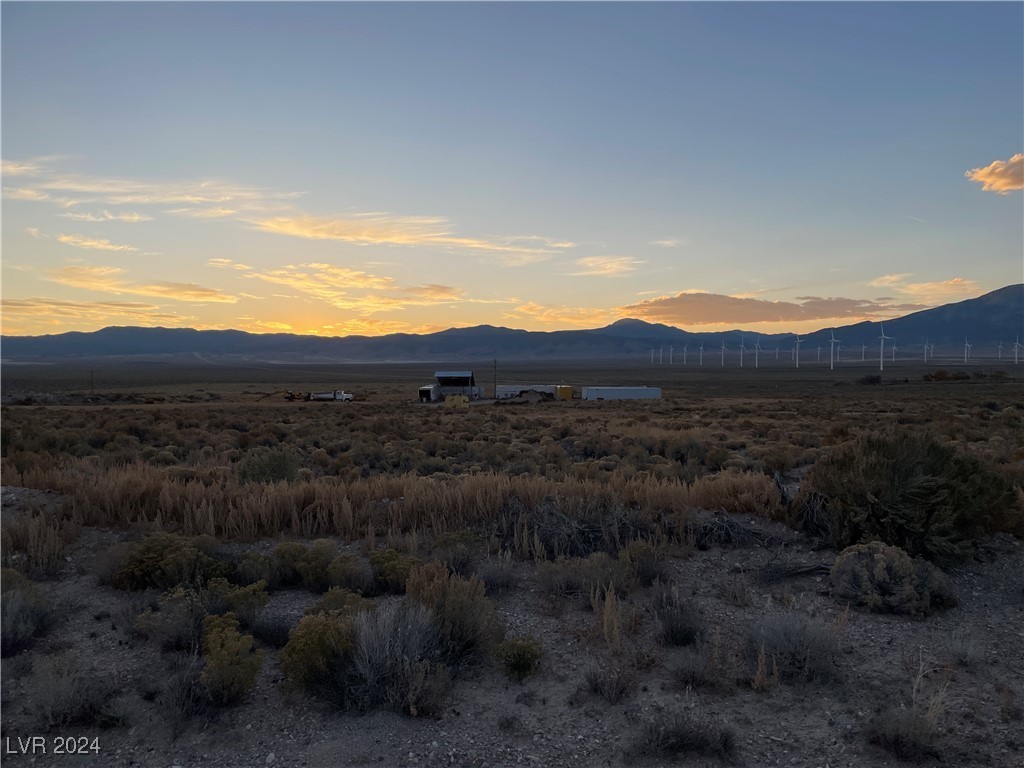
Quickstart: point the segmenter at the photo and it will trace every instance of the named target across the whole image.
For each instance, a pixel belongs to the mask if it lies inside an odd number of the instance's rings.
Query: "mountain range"
[[[741,330],[713,333],[693,333],[666,325],[625,318],[602,328],[588,330],[528,331],[485,325],[451,329],[429,334],[393,334],[381,336],[324,337],[292,334],[254,334],[236,330],[199,330],[184,328],[108,327],[94,332],[71,332],[53,335],[0,337],[0,353],[5,361],[30,361],[117,356],[163,356],[216,358],[220,361],[302,362],[311,363],[504,359],[588,359],[642,357],[658,346],[695,349],[703,342],[705,350],[718,351],[723,343],[734,352],[743,341],[750,350],[758,337],[763,348],[791,347],[794,334],[763,334]],[[885,334],[907,350],[927,340],[936,346],[962,348],[965,338],[978,347],[973,354],[1003,342],[1005,351],[1024,334],[1024,284],[1014,284],[973,299],[952,303],[884,321]],[[847,349],[878,343],[880,331],[878,322],[862,322],[832,329],[826,328],[803,335],[803,345],[827,346],[832,331]]]

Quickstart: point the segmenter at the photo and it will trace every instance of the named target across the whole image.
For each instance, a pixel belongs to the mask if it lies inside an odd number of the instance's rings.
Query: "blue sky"
[[[695,329],[805,330],[894,315],[980,294],[1023,279],[1024,7],[1020,3],[296,4],[3,3],[3,332],[46,333],[132,324],[331,334],[424,331],[483,322],[534,329],[596,327],[628,315]]]

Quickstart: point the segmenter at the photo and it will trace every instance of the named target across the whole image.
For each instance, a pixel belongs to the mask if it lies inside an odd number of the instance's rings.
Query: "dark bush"
[[[679,646],[690,645],[698,641],[706,629],[703,617],[694,602],[683,597],[677,587],[659,584],[656,590],[653,602],[654,611],[660,623],[662,640],[668,645]]]
[[[354,620],[355,649],[352,654],[350,696],[351,704],[361,710],[383,708],[418,716],[432,716],[440,714],[450,683],[450,673],[441,661],[441,639],[430,611],[418,603],[406,599],[396,603],[390,603],[374,613],[361,612]]]
[[[903,761],[922,761],[930,757],[937,758],[942,757],[936,745],[937,731],[933,717],[917,707],[906,709],[891,708],[873,717],[867,726],[866,733],[869,742],[879,745]]]
[[[497,658],[503,663],[507,676],[520,682],[537,671],[541,657],[543,653],[541,645],[535,638],[529,637],[509,638],[499,645],[496,652]]]
[[[6,657],[14,655],[28,648],[36,637],[42,635],[51,624],[51,613],[43,596],[30,580],[15,570],[4,568],[0,577],[0,586],[2,593],[0,600],[0,656]]]
[[[722,757],[728,757],[734,752],[736,739],[734,731],[729,727],[712,721],[708,718],[691,710],[685,710],[675,713],[663,713],[654,719],[643,724],[634,742],[633,753],[640,756],[667,759],[674,759],[683,754],[692,753]]]
[[[801,490],[801,524],[812,534],[825,537],[838,549],[874,539],[903,549],[911,555],[938,561],[954,561],[971,554],[977,538],[989,531],[1006,530],[1021,534],[1022,518],[1012,483],[975,457],[945,447],[929,435],[895,428],[883,434],[871,434],[833,449],[812,467]],[[815,507],[817,514],[807,513],[814,499],[822,502]]]
[[[167,590],[182,584],[205,584],[209,579],[227,576],[229,568],[226,563],[215,560],[201,550],[192,539],[173,534],[157,533],[149,536],[140,543],[125,551],[124,558],[114,570],[111,579],[111,585],[118,589],[137,590],[152,588]]]
[[[935,566],[921,558],[913,559],[903,550],[876,541],[847,548],[837,558],[831,573],[832,593],[837,599],[865,607],[874,612],[926,616],[941,608],[955,606],[957,602],[946,575]]]
[[[634,675],[626,668],[617,666],[607,666],[593,665],[585,671],[585,680],[587,688],[591,693],[599,695],[611,704],[617,704],[630,694],[635,686],[636,682]]]
[[[777,672],[779,679],[789,682],[810,681],[828,681],[836,677],[837,639],[834,631],[806,615],[794,611],[766,617],[762,622],[752,627],[748,639],[748,648],[751,661],[756,664],[759,659]]]

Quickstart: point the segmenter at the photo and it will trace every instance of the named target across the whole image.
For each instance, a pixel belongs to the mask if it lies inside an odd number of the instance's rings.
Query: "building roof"
[[[472,371],[435,371],[434,376],[436,378],[473,378],[474,375]]]

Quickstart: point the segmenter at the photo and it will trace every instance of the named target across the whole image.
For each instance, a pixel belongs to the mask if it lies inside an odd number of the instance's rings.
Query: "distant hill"
[[[706,351],[717,350],[723,342],[735,352],[743,336],[750,347],[758,335],[764,348],[791,347],[793,334],[762,334],[740,330],[717,333],[691,333],[674,327],[626,318],[599,329],[544,332],[519,330],[487,325],[452,329],[430,334],[394,334],[376,337],[354,336],[329,338],[291,334],[252,334],[238,330],[206,331],[178,328],[109,327],[90,333],[75,332],[40,336],[2,336],[1,356],[8,361],[44,361],[53,359],[122,356],[167,356],[239,361],[298,362],[444,361],[484,359],[583,359],[643,357],[654,347],[695,348],[702,340]],[[1007,350],[1017,336],[1024,338],[1024,284],[1017,284],[971,299],[926,310],[884,322],[885,333],[904,351],[928,341],[940,347],[962,347],[965,336],[973,343],[993,348],[1001,340]],[[862,322],[833,330],[846,349],[878,343],[879,323]],[[828,328],[804,335],[806,346],[828,346]]]

